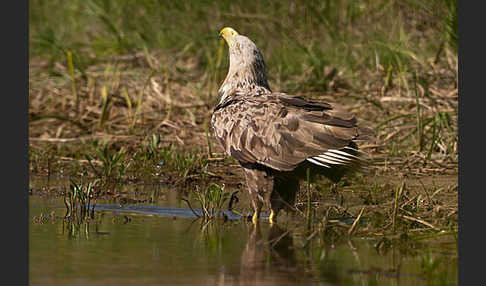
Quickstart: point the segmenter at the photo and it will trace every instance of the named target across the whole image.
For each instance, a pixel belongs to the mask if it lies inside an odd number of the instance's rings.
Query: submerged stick
[[[180,198],[184,201],[185,201],[192,212],[196,217],[201,218],[201,216],[195,212],[195,211],[192,207],[190,203],[187,199],[183,198]]]

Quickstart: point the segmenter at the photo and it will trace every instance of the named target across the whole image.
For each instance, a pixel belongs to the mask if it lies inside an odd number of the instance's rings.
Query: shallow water
[[[191,213],[184,205],[169,200],[157,206],[145,204],[120,206],[111,204],[99,205],[95,213],[96,219],[88,224],[71,225],[59,219],[48,219],[43,224],[31,219],[29,231],[29,277],[31,285],[233,285],[457,285],[457,245],[452,237],[446,236],[402,246],[393,243],[386,252],[375,248],[378,239],[361,239],[329,241],[318,235],[307,246],[303,247],[307,236],[303,229],[287,229],[285,223],[272,227],[264,221],[256,228],[242,220],[204,225],[193,217],[181,215]],[[64,216],[64,206],[61,200],[31,196],[29,201],[31,218],[54,211],[56,216]]]

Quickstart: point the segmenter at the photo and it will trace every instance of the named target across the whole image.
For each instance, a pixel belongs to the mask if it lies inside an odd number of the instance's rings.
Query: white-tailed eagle
[[[220,34],[226,41],[229,47],[230,64],[227,76],[219,90],[222,99],[214,109],[211,121],[214,134],[228,155],[238,160],[244,171],[251,200],[254,210],[253,223],[257,223],[263,204],[271,210],[269,219],[272,224],[281,209],[293,206],[299,187],[299,181],[306,179],[306,170],[310,168],[311,176],[323,175],[336,183],[346,172],[359,169],[364,161],[360,156],[364,153],[358,150],[357,142],[372,139],[373,130],[358,125],[355,116],[336,104],[324,102],[278,92],[272,92],[267,81],[267,71],[262,54],[250,39],[237,33],[234,29],[227,27],[221,30]]]

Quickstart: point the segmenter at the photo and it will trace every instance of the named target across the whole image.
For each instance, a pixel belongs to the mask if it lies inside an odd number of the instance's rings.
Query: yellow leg
[[[272,209],[269,217],[269,220],[270,224],[275,224],[276,222],[276,214]]]
[[[260,215],[260,210],[256,210],[253,215],[252,217],[252,221],[254,225],[258,224],[259,219]]]

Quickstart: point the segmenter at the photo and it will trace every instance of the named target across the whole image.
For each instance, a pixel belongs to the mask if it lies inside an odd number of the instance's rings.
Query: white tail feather
[[[329,163],[334,164],[347,164],[351,162],[349,160],[345,161],[345,160],[338,159],[334,157],[327,156],[327,154],[323,154],[313,158],[318,159],[318,157],[321,161],[323,160]]]
[[[319,157],[311,157],[314,159],[320,162],[329,164],[338,165],[345,165],[345,164],[338,162],[327,159],[326,159]]]
[[[359,157],[354,155],[340,150],[331,149],[326,152],[327,153],[335,153],[332,155],[339,156],[339,154],[344,156],[348,158],[351,157],[357,159],[359,159]]]
[[[330,166],[319,162],[315,160],[312,158],[308,158],[305,160],[309,160],[308,161],[314,164],[328,168],[330,168]]]
[[[328,168],[330,168],[334,165],[352,165],[356,168],[360,169],[365,168],[363,159],[358,156],[369,156],[368,154],[362,151],[355,149],[351,147],[347,146],[339,150],[335,149],[329,149],[323,154],[309,158],[307,158],[308,161],[314,164]],[[343,150],[345,149],[350,150],[354,152],[358,153],[358,155],[351,154]]]
[[[324,155],[328,157],[337,159],[344,160],[347,162],[359,159],[357,158],[351,157],[347,157],[336,154],[330,152],[326,152]]]

